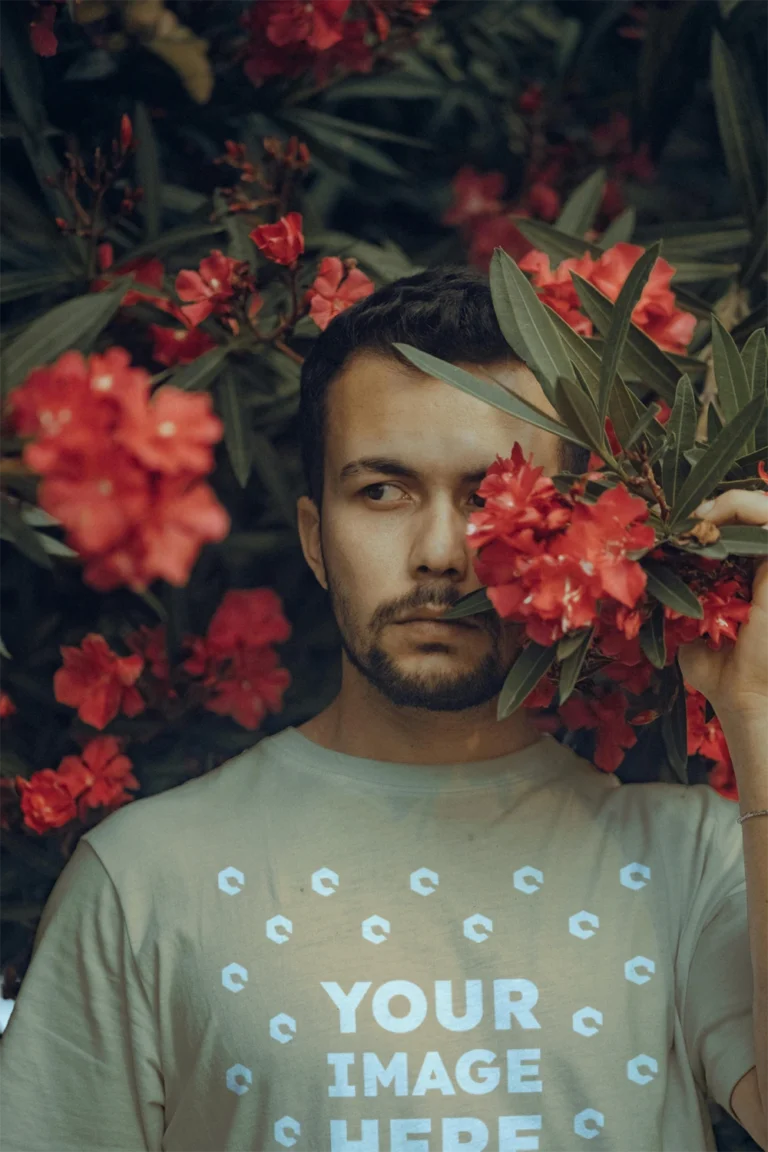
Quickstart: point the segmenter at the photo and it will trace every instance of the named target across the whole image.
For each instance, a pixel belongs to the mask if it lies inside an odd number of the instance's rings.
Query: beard
[[[510,655],[502,651],[502,624],[494,614],[489,613],[477,618],[478,627],[490,636],[491,644],[469,667],[464,656],[456,655],[454,668],[446,668],[451,652],[456,650],[456,643],[427,642],[419,644],[417,651],[423,655],[423,668],[415,671],[404,668],[401,657],[391,654],[375,640],[367,641],[357,623],[348,598],[330,577],[326,570],[331,605],[340,634],[342,648],[350,662],[365,679],[395,706],[421,709],[438,712],[457,712],[484,705],[499,695],[519,649]],[[444,653],[440,666],[430,653]],[[478,644],[467,630],[467,644]],[[374,631],[378,634],[378,626],[374,624]]]

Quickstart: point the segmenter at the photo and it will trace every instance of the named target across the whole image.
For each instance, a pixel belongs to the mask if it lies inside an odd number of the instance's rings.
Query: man
[[[465,532],[486,467],[518,441],[548,473],[584,465],[553,437],[417,371],[391,348],[406,342],[487,376],[546,408],[540,386],[502,340],[484,278],[449,268],[401,280],[348,309],[319,337],[303,368],[300,422],[308,494],[298,500],[299,530],[305,559],[328,594],[342,639],[341,691],[322,713],[272,736],[204,777],[120,810],[83,836],[46,905],[29,968],[3,1042],[3,1149],[305,1150],[331,1152],[574,1150],[590,1141],[613,1152],[714,1149],[706,1094],[760,1135],[742,834],[731,804],[707,786],[623,785],[535,728],[523,709],[497,722],[496,699],[520,644],[519,632],[488,613],[456,626],[428,619],[479,586]]]

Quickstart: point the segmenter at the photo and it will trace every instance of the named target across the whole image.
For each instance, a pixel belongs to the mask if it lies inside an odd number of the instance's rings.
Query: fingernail
[[[695,514],[699,516],[706,516],[713,509],[715,502],[713,498],[700,504],[695,510]]]

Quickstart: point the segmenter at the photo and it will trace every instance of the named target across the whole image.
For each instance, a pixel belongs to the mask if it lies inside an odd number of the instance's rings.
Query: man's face
[[[558,470],[557,438],[482,402],[444,382],[404,368],[396,361],[364,353],[353,357],[329,389],[322,522],[308,497],[299,500],[299,526],[305,557],[321,583],[328,588],[344,651],[352,667],[396,706],[453,712],[482,705],[497,696],[520,648],[521,627],[501,622],[493,611],[477,615],[466,625],[402,623],[401,618],[426,608],[445,609],[482,585],[475,574],[466,535],[468,517],[484,503],[476,494],[483,474],[498,456],[508,457],[516,439],[549,476]],[[507,363],[490,366],[460,365],[481,377],[489,377],[556,416],[529,369]],[[394,474],[381,467],[354,466],[356,461],[376,457],[410,468],[414,475]]]

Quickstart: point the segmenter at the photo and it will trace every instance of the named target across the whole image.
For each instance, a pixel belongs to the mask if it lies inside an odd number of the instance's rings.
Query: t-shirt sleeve
[[[117,889],[96,850],[82,838],[56,881],[41,915],[29,964],[0,1044],[0,1149],[4,1152],[132,1152],[161,1149],[164,1124],[163,1080],[151,1005],[140,980]]]
[[[738,805],[718,794],[710,785],[689,786],[685,802],[691,804],[691,834],[694,838],[693,863],[686,920],[682,931],[678,959],[679,986],[682,990],[681,1021],[693,1074],[701,1089],[736,1119],[730,1107],[730,1096],[738,1080],[756,1064],[752,1015],[753,981],[748,924],[742,830],[737,822]]]

